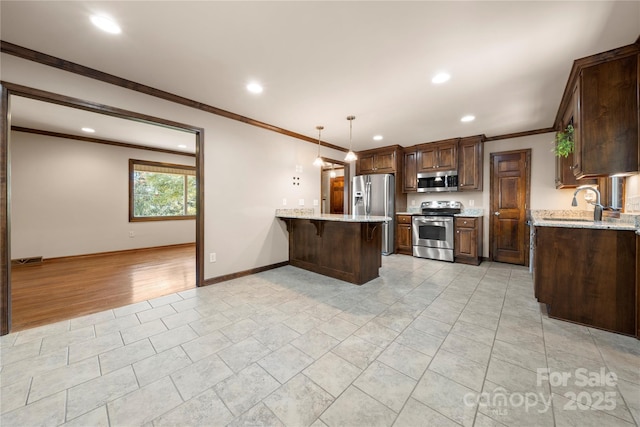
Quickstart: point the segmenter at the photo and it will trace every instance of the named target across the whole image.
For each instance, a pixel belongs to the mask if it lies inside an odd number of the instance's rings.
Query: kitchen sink
[[[542,220],[547,221],[555,221],[580,222],[595,222],[591,219],[583,218],[542,218]]]

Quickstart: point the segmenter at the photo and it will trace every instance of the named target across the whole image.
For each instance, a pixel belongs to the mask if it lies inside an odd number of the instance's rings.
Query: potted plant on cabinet
[[[554,152],[557,157],[568,157],[568,155],[574,151],[574,130],[573,125],[569,124],[564,131],[560,131],[556,133],[556,143],[554,148]]]

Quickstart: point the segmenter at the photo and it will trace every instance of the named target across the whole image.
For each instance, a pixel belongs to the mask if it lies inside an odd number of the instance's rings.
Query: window
[[[196,214],[196,180],[195,167],[183,165],[161,163],[130,159],[129,164],[129,222],[141,221],[194,219]]]

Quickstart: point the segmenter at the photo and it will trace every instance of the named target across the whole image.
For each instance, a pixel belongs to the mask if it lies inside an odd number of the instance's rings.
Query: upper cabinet
[[[415,149],[411,148],[404,151],[404,156],[403,185],[403,192],[417,192],[417,163],[416,159],[417,155]]]
[[[574,160],[574,153],[569,153],[568,157],[556,156],[556,174],[555,185],[557,189],[566,188],[574,188],[579,185],[590,184],[596,184],[596,181],[592,179],[577,179],[574,173],[574,166],[576,162]],[[570,125],[574,127],[574,143],[576,147],[575,152],[581,150],[579,133],[580,129],[579,118],[575,111],[579,111],[579,93],[577,84],[574,86],[560,125],[560,129],[564,130]]]
[[[418,145],[416,149],[417,173],[453,170],[457,169],[458,163],[458,155],[457,151],[459,138],[449,140]]]
[[[401,147],[396,145],[382,148],[363,151],[358,153],[358,159],[356,165],[356,175],[369,174],[397,173],[398,169],[398,156],[402,154]]]
[[[460,139],[458,147],[458,183],[459,191],[482,191],[483,187],[483,156],[484,134]]]
[[[560,105],[555,124],[556,129],[564,129],[568,123],[573,125],[575,146],[572,163],[567,166],[577,178],[605,176],[622,173],[635,173],[640,171],[639,145],[638,73],[639,43],[631,45],[581,59],[575,61]],[[563,184],[566,179],[562,174],[564,166],[559,162],[556,185]]]

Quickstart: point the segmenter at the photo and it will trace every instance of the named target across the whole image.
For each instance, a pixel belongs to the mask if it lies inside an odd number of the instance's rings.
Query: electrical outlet
[[[129,236],[130,238],[134,238],[135,236],[135,235],[134,231],[129,231]]]
[[[473,201],[475,200],[471,199],[469,201],[469,206],[472,207],[473,207],[475,202]]]
[[[283,206],[286,206],[287,204],[287,199],[285,198],[284,197],[282,202]]]
[[[414,200],[412,200],[411,203],[412,206],[415,206],[416,205],[416,201]]]
[[[216,261],[216,253],[210,253],[210,263],[215,263]]]
[[[313,206],[317,206],[319,205],[319,201],[316,199],[314,199],[313,202]]]
[[[304,199],[299,199],[299,204],[300,206],[304,206],[305,202],[304,204]]]

